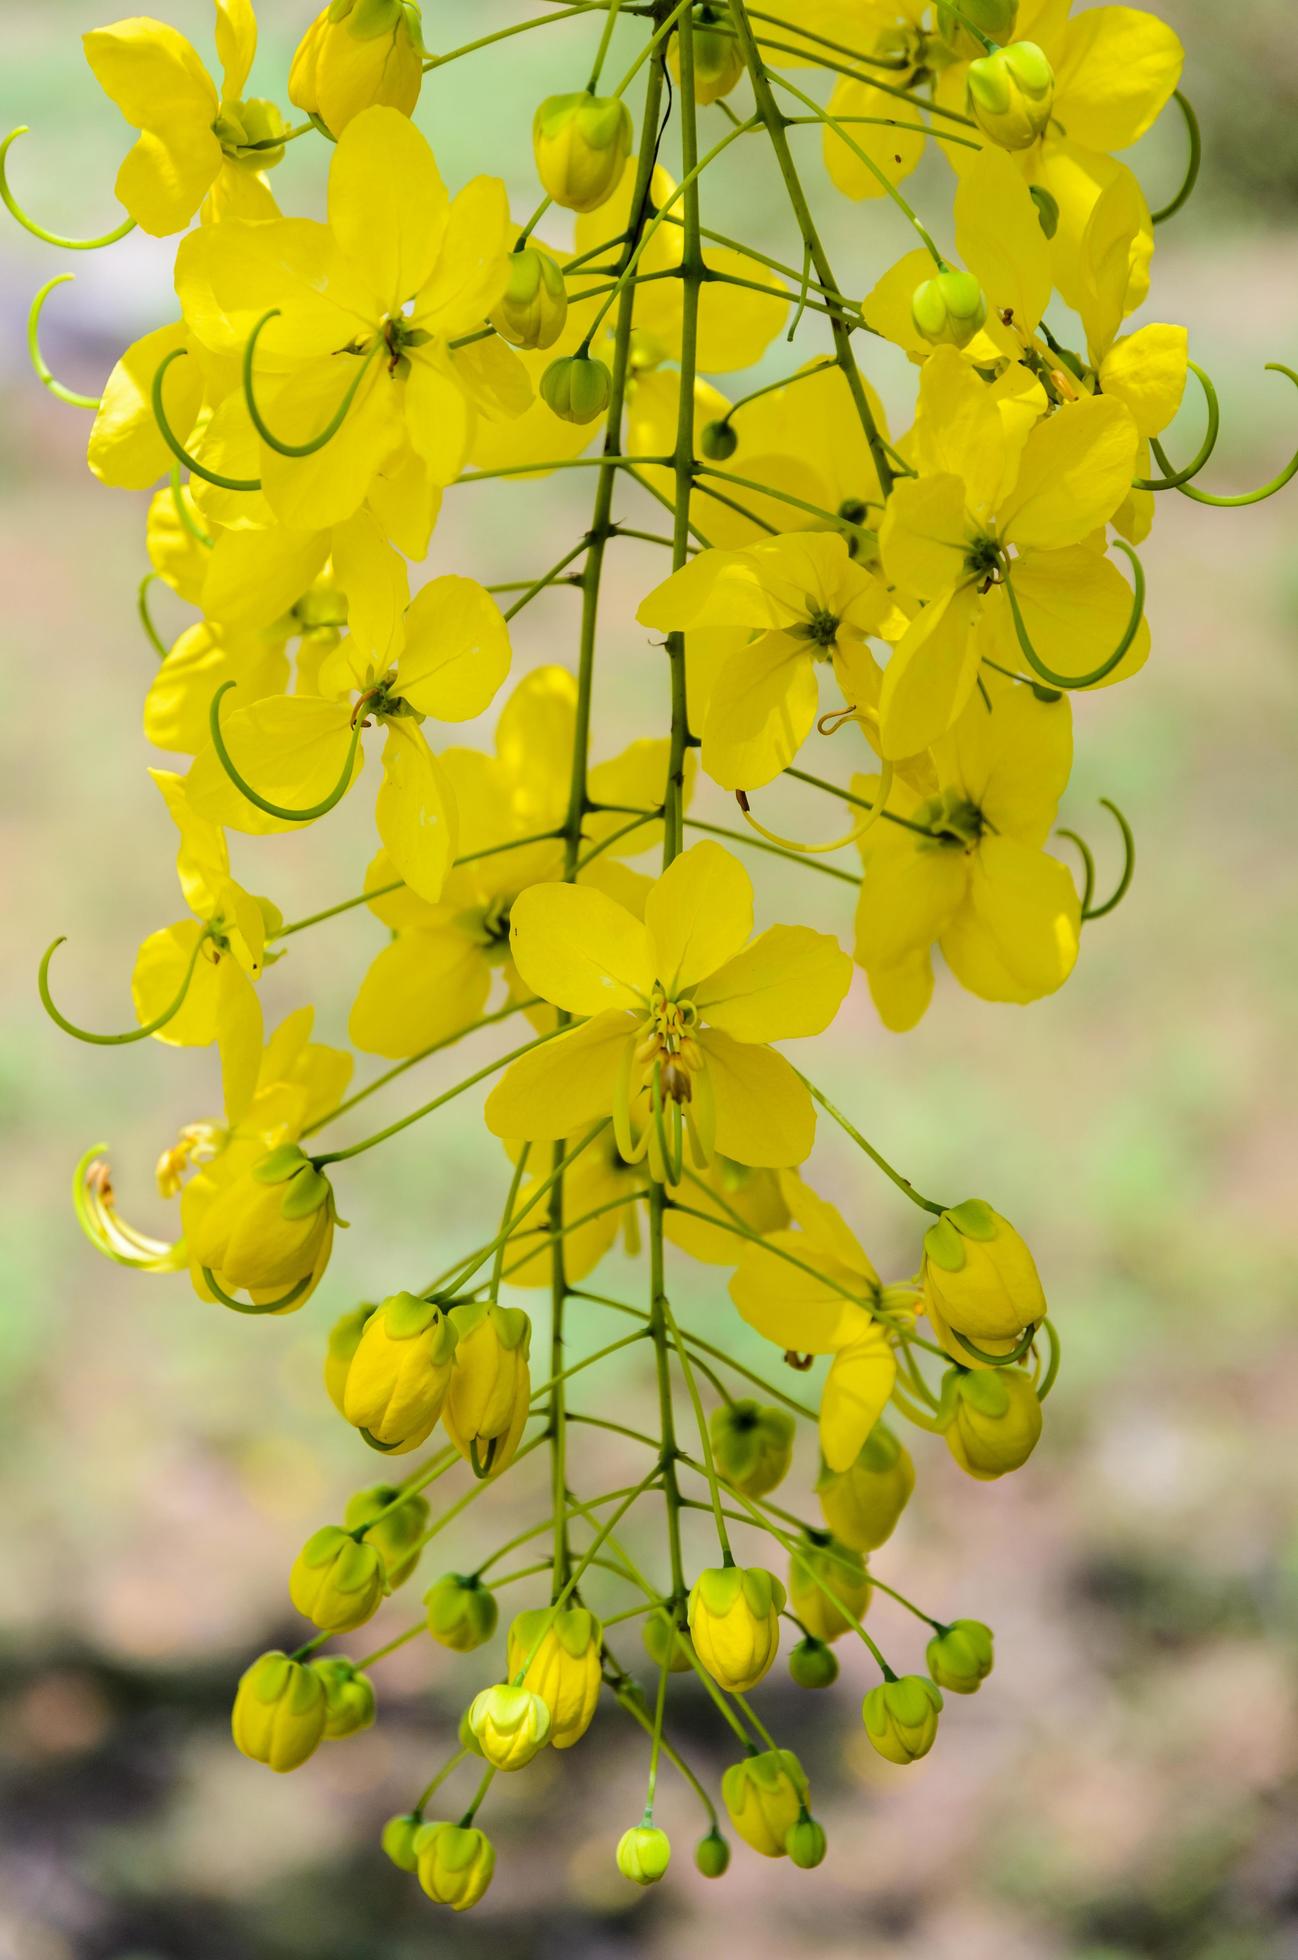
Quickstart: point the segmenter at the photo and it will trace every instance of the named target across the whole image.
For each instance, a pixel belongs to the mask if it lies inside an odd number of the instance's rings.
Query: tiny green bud
[[[993,1669],[993,1633],[983,1622],[961,1618],[931,1638],[926,1649],[926,1659],[930,1675],[940,1688],[962,1694],[973,1694]]]
[[[392,1816],[384,1825],[381,1835],[381,1847],[393,1864],[403,1871],[412,1872],[416,1869],[417,1859],[414,1849],[414,1840],[423,1823],[422,1817],[412,1811]]]
[[[689,1635],[686,1629],[676,1627],[664,1611],[656,1611],[646,1619],[642,1632],[642,1641],[647,1653],[660,1669],[665,1657],[670,1653],[667,1663],[670,1672],[689,1672],[693,1666],[689,1656]]]
[[[527,246],[510,255],[508,285],[490,318],[498,333],[513,345],[527,349],[543,349],[552,345],[562,332],[568,313],[568,298],[563,272],[554,258],[537,247]]]
[[[321,1680],[325,1693],[326,1715],[324,1734],[325,1739],[340,1739],[372,1726],[376,1716],[376,1698],[372,1683],[367,1676],[359,1672],[351,1661],[339,1655],[309,1662],[308,1666]]]
[[[785,1840],[785,1850],[793,1863],[803,1869],[813,1869],[823,1862],[826,1852],[826,1836],[823,1826],[814,1818],[804,1815],[790,1827]]]
[[[495,1632],[498,1620],[498,1607],[494,1594],[480,1583],[475,1575],[463,1575],[452,1572],[443,1575],[430,1586],[424,1596],[429,1632],[438,1643],[456,1652],[469,1652],[484,1644]]]
[[[912,297],[912,319],[918,333],[933,345],[948,344],[963,348],[975,337],[987,318],[987,301],[978,280],[970,273],[947,269],[920,283]]]
[[[708,461],[723,462],[734,456],[738,446],[738,436],[732,424],[727,420],[715,420],[705,425],[700,436],[700,451]]]
[[[557,359],[544,370],[540,383],[540,393],[547,406],[562,419],[579,424],[588,423],[598,418],[607,409],[611,396],[612,376],[603,360],[586,355],[578,354]]]
[[[730,1847],[726,1839],[715,1828],[695,1845],[695,1866],[703,1876],[709,1878],[718,1878],[724,1875],[730,1863]]]

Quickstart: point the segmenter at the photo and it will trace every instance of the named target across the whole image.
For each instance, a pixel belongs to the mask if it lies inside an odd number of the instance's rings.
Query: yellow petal
[[[1168,101],[1179,80],[1184,60],[1182,45],[1171,28],[1149,11],[1108,5],[1069,21],[1065,56],[1056,66],[1054,112],[1073,141],[1098,151],[1124,150],[1146,132]]]
[[[706,373],[723,373],[745,369],[756,364],[785,325],[790,304],[782,279],[761,267],[755,273],[753,261],[740,252],[725,248],[708,248],[704,262],[716,277],[703,285],[700,295],[697,356],[699,367]],[[727,275],[754,281],[765,289],[761,293],[724,283]],[[665,281],[660,288],[676,290],[674,282]]]
[[[984,999],[1024,1002],[1050,994],[1066,980],[1077,958],[1080,923],[1079,899],[1069,871],[1061,862],[1008,837],[985,837],[975,855],[967,900],[949,923],[941,938],[942,953],[961,984]]]
[[[826,1378],[820,1407],[819,1434],[824,1460],[831,1471],[844,1472],[853,1466],[870,1432],[885,1409],[896,1378],[896,1363],[883,1331],[874,1326],[866,1337],[837,1353]]]
[[[256,20],[251,0],[216,0],[215,44],[223,72],[222,101],[236,101],[243,97],[255,55],[257,42]]]
[[[479,328],[503,295],[509,277],[508,254],[511,231],[507,196],[502,181],[482,175],[470,181],[451,203],[444,241],[435,266],[419,283],[412,318],[416,326],[447,338]]]
[[[831,179],[839,190],[856,201],[887,196],[886,188],[855,151],[865,151],[889,183],[898,184],[913,172],[925,148],[926,136],[918,117],[867,82],[843,78],[838,81],[829,102],[829,113],[837,118],[870,117],[896,120],[888,128],[866,123],[850,123],[845,131],[855,149],[828,125],[823,130],[824,160]]]
[[[980,702],[972,703],[939,751],[944,778],[954,783],[966,798],[985,813],[996,833],[1036,846],[1044,845],[1056,818],[1058,804],[1069,779],[1073,757],[1072,711],[1067,697],[1042,702],[1029,687],[1000,682],[990,688],[995,711],[989,715]]]
[[[816,668],[807,642],[771,631],[733,655],[723,665],[714,682],[703,727],[701,758],[705,772],[725,789],[757,788],[772,780],[791,762],[813,727],[820,702]]]
[[[1099,369],[1102,391],[1126,404],[1142,437],[1147,438],[1160,434],[1174,418],[1183,398],[1188,366],[1188,334],[1184,327],[1152,323],[1116,341],[1104,357]]]
[[[228,1124],[234,1125],[244,1116],[254,1096],[262,1058],[263,1018],[260,1001],[252,981],[233,958],[223,958],[216,970],[219,995],[217,1014],[217,1038],[222,1070],[224,1105]]]
[[[581,885],[541,884],[522,892],[510,910],[510,946],[515,965],[529,989],[560,1008],[581,1016],[597,1015],[614,1008],[642,1010],[655,978],[650,941],[644,925],[621,906],[597,890]]]
[[[1117,647],[1129,623],[1133,602],[1132,590],[1113,561],[1079,544],[1066,550],[1029,553],[1014,566],[1014,587],[1028,636],[1042,661],[1053,671],[1072,679],[1096,670]],[[995,594],[996,604],[987,610],[984,651],[1014,669],[1028,672],[1004,594]],[[1099,685],[1104,687],[1128,678],[1144,665],[1152,643],[1148,621],[1143,619],[1123,659]]]
[[[509,672],[511,653],[508,629],[498,606],[481,585],[464,577],[446,575],[430,581],[417,594],[405,618],[405,645],[398,664],[398,690],[419,712],[456,722],[474,718],[488,707]]]
[[[473,408],[447,356],[436,345],[412,350],[410,371],[404,383],[404,410],[409,441],[423,462],[431,482],[443,486],[452,482],[461,470],[474,435],[475,421]]]
[[[914,598],[935,602],[951,592],[963,577],[974,531],[966,512],[966,488],[960,475],[944,473],[899,479],[891,493],[879,531],[880,552],[889,581]]]
[[[331,552],[335,579],[346,597],[349,634],[379,672],[384,672],[395,658],[400,644],[408,599],[408,578],[404,559],[387,544],[377,521],[368,511],[360,510],[333,531]]]
[[[347,1031],[354,1047],[394,1060],[414,1055],[471,1025],[481,1014],[491,986],[491,969],[482,946],[462,929],[448,926],[440,929],[404,932],[382,950],[369,968],[351,1010]]]
[[[648,738],[632,743],[616,757],[590,768],[587,779],[588,795],[593,802],[647,808],[659,807],[663,800],[672,747],[668,738]],[[606,847],[608,854],[636,856],[660,846],[663,826],[659,820],[641,825],[619,843]],[[617,811],[589,812],[583,822],[583,836],[593,841],[611,836],[631,819]],[[698,761],[692,749],[684,759],[683,805],[688,808]]]
[[[611,1112],[616,1079],[627,1045],[635,1038],[636,1020],[625,1012],[605,1012],[513,1062],[487,1099],[484,1114],[488,1128],[497,1136],[525,1141],[550,1141],[578,1133]]]
[[[139,948],[131,982],[132,994],[139,1025],[145,1025],[167,1010],[180,990],[202,925],[187,919],[149,935]],[[216,1039],[220,1023],[221,985],[208,947],[199,955],[182,1008],[154,1037],[167,1045],[205,1046]]]
[[[382,759],[383,779],[376,801],[376,821],[379,834],[397,871],[418,896],[437,902],[457,848],[456,813],[440,770],[418,726],[401,717],[386,722],[387,736]]]
[[[1117,171],[1101,191],[1088,216],[1080,244],[1079,261],[1082,289],[1079,305],[1093,359],[1099,362],[1116,336],[1123,318],[1141,304],[1147,293],[1153,245],[1152,221],[1141,189],[1131,171]]]
[[[182,123],[167,126],[163,132],[143,131],[123,161],[114,184],[117,197],[145,232],[163,238],[187,226],[221,168],[223,151],[207,125]]]
[[[954,347],[940,347],[932,351],[922,370],[915,425],[915,458],[924,475],[951,471],[964,482],[968,509],[984,520],[999,501],[1010,466],[1009,444],[995,394]]]
[[[1015,325],[1033,334],[1050,299],[1052,287],[1049,247],[1020,166],[1009,153],[993,144],[978,152],[961,176],[954,204],[956,245],[962,259],[981,282],[990,310],[998,316],[1011,311]]]
[[[927,1010],[933,992],[933,968],[930,954],[926,948],[911,954],[896,965],[871,967],[867,972],[867,979],[873,1001],[884,1025],[894,1033],[906,1033],[917,1025]]]
[[[871,854],[856,914],[856,957],[868,972],[892,967],[925,950],[936,939],[963,898],[968,878],[967,861],[960,847],[917,848],[920,840],[899,832],[899,842]]]
[[[204,620],[181,635],[153,679],[144,706],[144,731],[147,739],[161,749],[196,755],[209,743],[209,712],[212,695],[227,679],[238,682],[244,702],[282,693],[288,682],[288,661],[281,641],[257,634],[231,635]]]
[[[813,1260],[802,1233],[782,1231],[769,1235],[769,1246],[747,1246],[729,1286],[730,1294],[742,1318],[761,1335],[785,1350],[808,1354],[833,1354],[868,1334],[870,1325],[866,1309],[851,1296],[863,1293],[862,1276],[823,1251],[816,1251]],[[780,1256],[785,1251],[804,1266]],[[816,1271],[803,1270],[814,1262]]]
[[[932,351],[930,344],[919,334],[912,317],[912,300],[916,287],[934,274],[934,262],[927,250],[921,247],[908,253],[880,278],[861,304],[866,325],[898,346],[916,361],[924,361]]]
[[[715,1148],[722,1155],[743,1164],[776,1168],[791,1167],[805,1160],[815,1139],[815,1110],[809,1093],[789,1062],[766,1046],[738,1042],[720,1029],[705,1028],[701,1037],[715,1109]]]
[[[185,326],[179,322],[150,332],[129,347],[111,371],[90,435],[87,460],[93,475],[110,487],[137,490],[149,488],[167,472],[173,459],[159,431],[152,409],[151,389],[158,366],[170,351],[188,344]],[[181,442],[190,434],[202,403],[203,373],[193,356],[175,362],[167,375],[166,403],[168,420]]]
[[[722,1029],[742,1042],[761,1042],[820,1033],[831,1024],[851,984],[851,961],[831,936],[806,927],[776,925],[759,936],[753,944],[710,974],[695,994],[696,1003],[709,1026]]]
[[[230,713],[230,699],[238,700],[237,693],[223,702],[222,731],[228,753],[242,776],[267,799],[291,808],[307,808],[324,799],[334,789],[345,764],[351,734],[349,705],[310,697],[273,696]],[[187,781],[193,809],[215,822],[251,834],[265,834],[301,826],[265,813],[249,802],[229,778],[210,745],[199,754]],[[351,783],[363,767],[363,746],[358,743]]]
[[[1021,549],[1033,546],[1051,549],[1079,543],[1109,519],[1131,487],[1139,438],[1130,413],[1120,402],[1089,396],[1036,425],[1027,439],[1017,482],[1002,507],[999,518],[1002,535]]]
[[[373,106],[351,120],[339,138],[331,164],[328,197],[330,226],[354,277],[372,300],[371,326],[387,312],[397,312],[428,279],[447,232],[448,196],[429,144],[406,116],[391,107]]]
[[[241,359],[249,336],[268,310],[280,308],[280,317],[269,322],[259,336],[256,353],[257,375],[289,372],[310,356],[330,356],[357,335],[374,330],[374,320],[337,304],[322,288],[330,283],[338,252],[328,227],[305,219],[281,219],[268,224],[232,220],[196,230],[183,239],[176,250],[175,285],[185,319],[196,339],[211,352]]]
[[[216,88],[191,43],[173,27],[152,19],[132,18],[83,35],[83,46],[88,63],[98,82],[129,123],[138,129],[163,128],[188,119],[209,130],[219,108]]]
[[[201,605],[208,617],[233,631],[269,627],[289,611],[313,584],[323,568],[330,544],[326,532],[296,532],[278,525],[266,530],[221,531],[211,551],[205,554],[206,570],[201,592]]]
[[[652,972],[673,999],[679,991],[692,988],[736,954],[748,941],[753,927],[753,890],[750,878],[739,860],[717,843],[705,839],[679,855],[656,882],[645,906]]]
[[[980,602],[976,585],[967,583],[927,606],[916,617],[885,668],[879,708],[880,750],[886,759],[912,757],[935,742],[955,720],[974,691],[980,660],[975,630]]]
[[[302,532],[345,522],[362,504],[379,469],[401,440],[403,402],[401,387],[390,378],[383,363],[377,363],[364,378],[339,430],[321,449],[303,458],[285,457],[265,443],[261,444],[260,473],[268,503],[279,522]],[[265,419],[283,443],[312,441],[331,420],[352,378],[353,356],[343,361],[330,357],[306,362],[277,389],[258,397]]]

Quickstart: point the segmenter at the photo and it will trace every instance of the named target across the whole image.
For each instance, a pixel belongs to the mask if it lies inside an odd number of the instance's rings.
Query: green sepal
[[[302,1220],[312,1215],[329,1202],[332,1196],[332,1189],[327,1177],[311,1165],[297,1173],[291,1180],[280,1208],[281,1216],[288,1220]]]
[[[926,1232],[923,1240],[925,1256],[932,1262],[946,1272],[957,1272],[963,1269],[966,1262],[966,1256],[959,1231],[950,1220],[949,1214],[944,1213],[937,1223]]]
[[[296,1143],[285,1143],[271,1150],[252,1170],[252,1175],[257,1181],[267,1184],[275,1184],[288,1181],[300,1170],[310,1166],[311,1161]]]
[[[990,1242],[999,1235],[1000,1222],[994,1210],[984,1200],[970,1198],[947,1210],[944,1216],[953,1222],[962,1236],[979,1242]]]

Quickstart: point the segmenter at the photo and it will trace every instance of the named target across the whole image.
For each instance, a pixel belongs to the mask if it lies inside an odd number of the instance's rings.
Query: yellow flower
[[[876,683],[863,678],[875,665],[865,645],[867,636],[898,636],[905,624],[879,579],[851,561],[846,541],[837,534],[805,532],[770,538],[733,552],[703,551],[642,601],[636,617],[642,625],[664,631],[727,628],[734,633],[734,648],[713,678],[702,723],[702,765],[707,774],[727,789],[755,788],[769,782],[791,762],[814,725],[820,704],[818,667],[831,663],[843,698],[850,703]]]
[[[269,1300],[284,1299],[283,1312],[303,1305],[323,1275],[331,1251],[336,1213],[330,1183],[295,1144],[286,1143],[260,1155],[250,1166],[224,1183],[203,1213],[192,1235],[193,1258],[202,1269],[213,1274],[224,1293],[246,1288],[258,1308],[264,1309]]]
[[[1079,946],[1080,902],[1068,868],[1043,850],[1072,764],[1071,711],[1064,700],[1042,701],[1027,686],[1000,681],[994,675],[984,682],[991,708],[976,694],[950,733],[933,748],[938,793],[924,798],[897,779],[888,795],[887,808],[930,835],[885,821],[860,841],[865,874],[856,916],[856,959],[865,969],[876,1006],[887,1027],[902,1032],[919,1022],[932,996],[931,943],[936,940],[959,983],[984,999],[1027,1002],[1055,991],[1072,972]],[[857,778],[854,789],[866,798],[878,795],[878,778]]]
[[[412,0],[333,0],[309,26],[293,58],[288,81],[289,101],[309,115],[318,116],[336,137],[364,108],[383,104],[409,117],[417,104],[422,82],[423,46],[420,9]]]
[[[931,1680],[914,1674],[886,1681],[867,1693],[862,1710],[867,1738],[877,1752],[891,1762],[905,1766],[927,1754],[936,1739],[938,1720],[943,1704],[941,1693]]]
[[[810,1802],[809,1784],[797,1758],[791,1751],[772,1749],[752,1755],[725,1770],[721,1785],[723,1802],[736,1831],[749,1846],[763,1856],[775,1858],[786,1854],[786,1838]]]
[[[261,1655],[241,1677],[232,1712],[232,1737],[241,1753],[281,1774],[292,1770],[308,1759],[325,1735],[326,1701],[325,1688],[318,1674],[278,1650]]]
[[[944,1212],[925,1236],[922,1278],[930,1317],[953,1358],[967,1365],[968,1353],[953,1335],[999,1352],[1013,1346],[1025,1329],[1044,1319],[1048,1308],[1031,1250],[1011,1225],[982,1200],[969,1200]]]
[[[651,888],[643,922],[600,892],[577,885],[540,885],[522,894],[511,911],[511,949],[520,975],[537,994],[582,1020],[582,1024],[514,1063],[486,1101],[487,1126],[499,1136],[540,1142],[574,1134],[611,1113],[624,1159],[634,1161],[648,1149],[655,1176],[667,1170],[661,1132],[684,1119],[697,1163],[707,1163],[714,1150],[742,1162],[766,1166],[799,1163],[811,1149],[815,1120],[810,1095],[789,1064],[766,1045],[772,1038],[817,1033],[830,1023],[848,986],[847,962],[832,938],[804,927],[772,927],[750,944],[753,891],[747,873],[726,851],[707,841],[680,855]]]
[[[872,1590],[862,1555],[825,1534],[807,1532],[789,1560],[789,1602],[793,1614],[814,1638],[830,1643],[852,1629],[854,1621],[861,1621],[869,1607]]]
[[[449,1386],[456,1344],[456,1327],[436,1303],[404,1291],[386,1299],[368,1319],[349,1369],[344,1394],[344,1414],[375,1446],[395,1454],[408,1452],[427,1438],[441,1414]]]
[[[414,1837],[412,1847],[421,1887],[430,1898],[459,1912],[471,1908],[483,1897],[492,1879],[495,1860],[494,1849],[482,1829],[443,1822],[425,1823]]]
[[[874,1425],[854,1462],[838,1472],[824,1464],[815,1491],[828,1526],[842,1542],[864,1552],[876,1549],[889,1539],[914,1488],[915,1472],[910,1454],[881,1420]]]
[[[688,1604],[689,1631],[698,1658],[721,1687],[732,1693],[747,1692],[764,1677],[774,1662],[779,1647],[779,1616],[785,1605],[785,1591],[779,1580],[763,1568],[730,1566],[703,1569],[692,1587]]]
[[[594,1715],[601,1686],[601,1648],[603,1633],[600,1621],[586,1609],[569,1607],[554,1614],[549,1607],[520,1612],[509,1628],[507,1669],[512,1679],[522,1675],[522,1686],[541,1699],[550,1713],[549,1741],[557,1750],[571,1747],[584,1735]]]
[[[479,1691],[468,1710],[468,1726],[485,1760],[495,1769],[512,1771],[524,1768],[550,1739],[550,1714],[546,1701],[526,1688],[509,1684],[497,1684]]]
[[[961,1369],[950,1370],[944,1385],[939,1419],[945,1419],[944,1436],[953,1458],[968,1475],[980,1481],[992,1481],[1023,1466],[1041,1437],[1043,1422],[1041,1405],[1031,1378],[1019,1368],[1005,1366],[968,1372]]]
[[[85,57],[102,88],[140,135],[118,171],[116,195],[143,230],[159,237],[183,230],[201,206],[206,223],[233,216],[259,222],[279,216],[263,174],[283,153],[273,140],[284,134],[281,113],[269,102],[242,99],[256,49],[257,31],[251,0],[216,0],[216,44],[223,75],[220,93],[190,42],[172,26],[139,16],[84,35]]]
[[[527,1418],[531,1389],[528,1356],[532,1324],[525,1312],[485,1301],[452,1307],[448,1316],[457,1334],[450,1382],[442,1413],[446,1430],[455,1446],[480,1476],[499,1475],[513,1459]]]

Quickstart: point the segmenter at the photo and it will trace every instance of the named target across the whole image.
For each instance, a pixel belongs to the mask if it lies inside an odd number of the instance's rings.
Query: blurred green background
[[[154,658],[133,616],[143,556],[143,500],[101,490],[84,471],[85,417],[48,399],[24,364],[28,297],[55,270],[79,275],[49,308],[45,352],[63,380],[94,392],[123,344],[169,314],[169,247],[135,234],[111,253],[64,258],[0,226],[3,636],[3,1248],[0,1252],[2,1851],[0,1953],[7,1960],[395,1960],[419,1954],[809,1956],[822,1960],[1279,1960],[1298,1951],[1294,1246],[1295,856],[1289,832],[1298,768],[1296,492],[1243,513],[1164,499],[1147,554],[1155,654],[1137,682],[1078,704],[1078,763],[1061,820],[1086,831],[1113,872],[1102,794],[1129,812],[1141,854],[1129,901],[1090,931],[1070,986],[1029,1011],[983,1005],[944,982],[922,1028],[900,1040],[878,1029],[860,979],[832,1039],[806,1045],[807,1065],[923,1188],[984,1192],[1032,1236],[1064,1342],[1065,1367],[1030,1469],[996,1486],[965,1481],[939,1443],[917,1438],[918,1493],[877,1570],[940,1614],[983,1616],[997,1628],[997,1674],[976,1701],[952,1703],[934,1755],[904,1774],[871,1758],[856,1712],[870,1671],[851,1653],[831,1695],[798,1695],[778,1668],[760,1706],[808,1766],[832,1849],[815,1877],[738,1852],[728,1882],[707,1886],[689,1865],[698,1816],[666,1768],[659,1814],[678,1846],[670,1882],[642,1897],[615,1876],[612,1845],[642,1804],[642,1740],[610,1706],[579,1750],[498,1782],[483,1818],[500,1852],[493,1892],[469,1920],[441,1914],[379,1855],[376,1830],[446,1755],[460,1709],[491,1667],[417,1642],[379,1670],[381,1725],[281,1781],[236,1755],[226,1726],[233,1681],[251,1653],[301,1638],[284,1586],[297,1545],[379,1469],[327,1405],[318,1376],[326,1326],[353,1301],[413,1283],[495,1228],[506,1166],[465,1105],[347,1167],[342,1210],[354,1223],[307,1312],[263,1323],[200,1307],[184,1280],[137,1279],[97,1259],[78,1233],[67,1194],[78,1153],[109,1138],[126,1215],[167,1231],[151,1167],[180,1124],[217,1108],[215,1057],[148,1044],[117,1053],[71,1045],[40,1015],[33,978],[40,949],[62,931],[61,1001],[90,1026],[128,1024],[130,964],[141,936],[179,915],[172,828],[146,775],[139,707]],[[1298,359],[1298,45],[1290,0],[1161,0],[1189,49],[1185,85],[1205,120],[1203,190],[1160,234],[1150,317],[1185,321],[1225,404],[1213,487],[1244,489],[1272,474],[1298,439],[1298,401],[1264,361]],[[109,223],[124,128],[85,70],[77,37],[103,17],[87,0],[1,4],[0,120],[34,126],[13,157],[14,188],[51,227],[90,232]],[[527,126],[537,98],[583,80],[595,29],[575,21],[428,78],[418,116],[452,185],[483,167],[505,175],[520,213],[535,199]],[[558,478],[546,486],[451,492],[430,562],[489,580],[537,573],[584,527],[588,485]],[[614,556],[596,710],[597,756],[664,722],[666,679],[631,617],[659,562],[627,545]],[[295,917],[358,889],[373,837],[363,796],[302,837],[234,846],[235,872]],[[308,997],[334,1040],[382,929],[356,913],[303,936],[265,981],[268,1024]],[[448,1532],[357,1652],[416,1618],[422,1585],[545,1512],[541,1473],[528,1465]],[[823,1134],[810,1173],[842,1205],[887,1276],[914,1268],[918,1225],[901,1198]],[[850,207],[827,189],[814,136],[799,132],[839,278],[860,293],[906,244],[888,207]],[[735,168],[705,192],[723,227],[792,252],[777,185]],[[848,936],[839,887],[759,860],[762,922],[793,912]],[[572,657],[576,599],[560,588],[519,620],[515,668]],[[672,1262],[674,1294],[700,1328],[750,1354],[717,1273]],[[516,4],[442,0],[425,10],[433,49],[526,16]],[[714,1777],[731,1753],[689,1681],[674,1694],[670,1731]],[[255,86],[279,97],[306,6],[266,6]],[[274,178],[285,209],[318,205],[325,154],[304,139]],[[1155,202],[1179,180],[1180,135],[1173,116],[1135,160]],[[594,1493],[636,1464],[585,1431],[573,1481]],[[882,1599],[871,1619],[899,1665],[920,1663],[915,1627]],[[462,1071],[430,1062],[381,1100],[386,1121]],[[863,357],[905,426],[906,370],[873,342]],[[611,1367],[584,1406],[645,1398],[637,1363]],[[211,8],[174,0],[167,13],[211,60]],[[941,213],[950,185],[940,164],[915,181],[920,208]],[[612,1291],[644,1284],[618,1253],[600,1275]],[[816,835],[824,813],[788,802],[788,822]],[[787,1491],[809,1491],[815,1456],[805,1445]],[[1178,457],[1198,441],[1192,409],[1172,440]],[[777,342],[759,379],[790,361]],[[659,1565],[644,1523],[630,1537]]]

